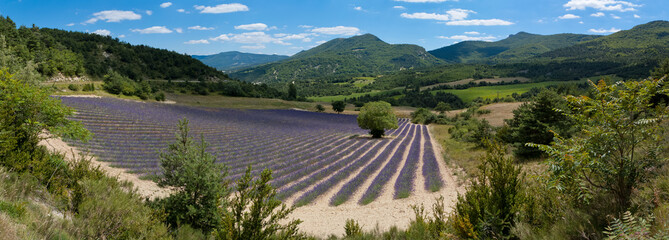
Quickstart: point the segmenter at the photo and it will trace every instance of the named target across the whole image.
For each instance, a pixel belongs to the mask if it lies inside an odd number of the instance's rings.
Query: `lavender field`
[[[144,103],[108,98],[94,98],[62,97],[62,103],[77,110],[72,119],[82,122],[95,136],[87,143],[68,140],[69,144],[95,155],[100,160],[144,177],[149,177],[160,173],[158,153],[174,140],[177,122],[184,117],[189,119],[193,137],[203,136],[210,145],[208,150],[216,155],[219,161],[229,167],[229,177],[234,179],[240,176],[250,163],[256,173],[265,168],[272,168],[274,179],[272,183],[277,189],[280,199],[295,199],[294,204],[298,206],[309,204],[319,199],[337,205],[350,201],[362,204],[370,203],[383,194],[389,194],[397,198],[408,198],[417,187],[432,192],[440,190],[443,184],[437,161],[426,126],[412,124],[406,119],[400,119],[399,128],[386,132],[390,137],[382,139],[372,139],[357,137],[367,133],[357,126],[356,116],[291,110],[241,110],[214,108],[202,108],[154,103]],[[350,199],[356,192],[363,193],[361,199]],[[419,177],[425,181],[420,187],[415,179]],[[384,191],[385,186],[391,186],[391,190]]]

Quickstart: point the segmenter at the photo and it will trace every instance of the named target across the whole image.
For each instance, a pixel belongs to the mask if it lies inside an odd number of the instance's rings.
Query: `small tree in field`
[[[452,110],[452,107],[447,103],[443,102],[439,102],[435,108],[434,109],[434,110],[439,112],[443,114],[444,112]]]
[[[346,103],[343,101],[335,101],[333,102],[332,103],[332,107],[335,112],[339,113],[343,112],[346,106]]]
[[[176,229],[178,225],[187,224],[206,233],[214,229],[220,225],[220,219],[217,214],[219,207],[219,200],[228,195],[225,180],[227,173],[222,165],[215,163],[216,159],[212,154],[205,151],[207,144],[202,137],[200,143],[195,143],[189,134],[188,120],[184,119],[179,122],[178,126],[179,130],[176,135],[176,141],[168,146],[167,151],[160,154],[161,164],[163,175],[158,184],[162,187],[169,186],[177,190],[168,197],[159,201],[166,213],[166,222]]]
[[[317,107],[316,108],[317,112],[321,112],[325,111],[325,109],[323,105],[319,104],[315,106]]]
[[[392,109],[391,105],[386,102],[381,101],[379,102],[370,102],[366,104],[361,108],[360,113],[357,118],[357,122],[362,129],[368,129],[373,138],[378,138],[382,137],[385,133],[385,129],[394,129],[398,128],[397,118]]]

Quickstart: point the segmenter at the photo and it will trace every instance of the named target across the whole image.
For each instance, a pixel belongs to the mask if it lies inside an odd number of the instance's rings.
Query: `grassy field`
[[[535,83],[516,84],[508,85],[493,86],[475,87],[466,89],[456,90],[438,90],[432,91],[432,93],[441,92],[445,92],[454,94],[459,97],[466,102],[470,102],[475,99],[479,97],[484,98],[490,98],[490,99],[498,97],[501,98],[512,95],[514,93],[522,94],[528,91],[532,88],[537,87],[545,87],[551,85],[555,85],[571,83],[581,83],[586,81],[584,80],[580,80],[576,81],[551,81]]]
[[[464,173],[462,174],[458,174],[458,179],[462,180],[467,179],[475,175],[478,171],[478,166],[481,162],[480,157],[485,153],[484,149],[476,148],[474,143],[461,142],[452,138],[448,131],[453,125],[442,125],[432,124],[430,127],[434,138],[441,146],[444,159],[451,167],[461,168]],[[454,172],[458,173],[458,171]]]
[[[344,100],[346,98],[358,97],[363,96],[368,94],[373,95],[380,93],[385,91],[373,90],[375,91],[360,93],[355,93],[348,95],[337,95],[331,96],[311,97],[307,98],[309,99],[318,102],[328,102]]]

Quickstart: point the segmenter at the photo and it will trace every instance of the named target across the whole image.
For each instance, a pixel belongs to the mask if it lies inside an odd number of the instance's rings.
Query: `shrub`
[[[353,237],[357,236],[362,235],[362,229],[358,223],[358,222],[352,219],[347,219],[345,225],[344,230],[345,228],[345,237]]]
[[[316,108],[315,106],[317,112],[324,112],[325,110],[324,106],[320,104],[318,104],[317,106],[316,104]]]
[[[159,93],[154,96],[156,97],[154,97],[156,101],[165,101],[165,94],[162,92]]]
[[[398,128],[397,118],[394,113],[390,104],[386,102],[370,102],[365,104],[362,108],[357,118],[358,125],[363,129],[368,129],[373,138],[379,138],[385,135],[385,129],[394,129]]]
[[[95,91],[95,87],[94,83],[89,83],[91,84],[85,84],[82,89],[82,91]]]
[[[333,102],[332,103],[332,107],[335,112],[340,113],[344,111],[346,106],[346,103],[343,101],[335,101]]]
[[[68,87],[69,90],[74,91],[79,91],[79,86],[74,84],[69,84]]]

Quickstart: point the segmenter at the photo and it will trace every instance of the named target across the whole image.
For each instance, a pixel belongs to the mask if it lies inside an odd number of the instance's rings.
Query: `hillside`
[[[236,72],[230,74],[232,77],[247,81],[270,82],[283,82],[296,80],[333,79],[356,76],[385,74],[406,69],[432,66],[443,62],[430,54],[423,48],[415,45],[403,44],[389,44],[370,34],[343,39],[341,38],[329,41],[309,50],[298,53],[286,60]]]
[[[552,50],[570,46],[583,42],[595,39],[599,37],[595,35],[569,34],[541,35],[521,32],[511,35],[507,38],[496,42],[472,41],[466,41],[430,51],[431,54],[450,63],[492,63],[512,61],[518,61],[530,58]]]
[[[29,28],[24,26],[17,28],[15,23],[8,17],[0,17],[0,36],[3,50],[8,50],[8,54],[12,54],[19,57],[20,62],[33,62],[40,73],[48,78],[60,74],[67,76],[87,76],[95,78],[100,78],[111,71],[117,72],[134,80],[149,79],[227,79],[226,75],[188,56],[172,51],[141,45],[132,45],[107,36],[102,36],[95,34],[44,28],[33,26]]]
[[[251,67],[267,63],[279,61],[290,57],[289,56],[279,55],[254,54],[250,53],[244,53],[236,51],[230,51],[211,55],[193,55],[192,57],[199,60],[203,63],[207,65],[215,68],[222,71],[226,71],[244,68]]]

